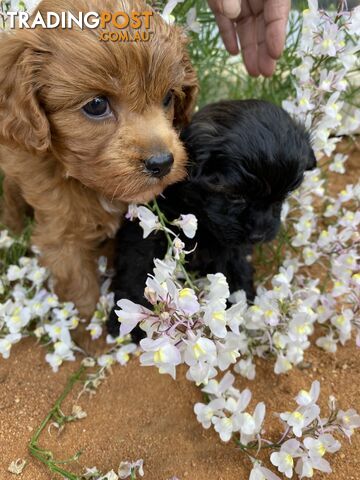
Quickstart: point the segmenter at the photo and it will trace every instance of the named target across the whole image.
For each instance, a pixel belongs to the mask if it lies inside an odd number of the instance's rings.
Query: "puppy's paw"
[[[99,339],[93,340],[88,330],[86,330],[87,322],[83,322],[85,323],[80,323],[76,330],[72,331],[71,334],[72,339],[79,348],[84,352],[86,356],[98,356],[104,353],[109,350],[109,346],[106,342],[104,333]]]

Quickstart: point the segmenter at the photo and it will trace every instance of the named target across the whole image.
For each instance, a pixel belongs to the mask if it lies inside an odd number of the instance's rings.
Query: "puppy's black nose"
[[[145,167],[148,172],[154,177],[161,178],[169,173],[174,162],[174,156],[170,153],[163,153],[156,155],[152,156],[145,161]]]
[[[253,233],[249,235],[249,238],[250,242],[254,243],[258,243],[265,239],[265,234],[263,233]]]

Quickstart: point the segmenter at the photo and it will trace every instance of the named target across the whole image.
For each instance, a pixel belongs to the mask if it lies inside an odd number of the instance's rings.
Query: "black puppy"
[[[158,201],[161,209],[169,220],[177,219],[181,213],[194,213],[198,219],[197,248],[191,256],[187,269],[203,274],[221,272],[227,277],[231,292],[244,289],[249,300],[254,299],[253,269],[248,260],[254,244],[273,240],[279,229],[282,204],[288,194],[300,185],[305,171],[316,167],[316,160],[310,144],[309,134],[282,109],[268,102],[255,100],[240,101],[224,101],[208,105],[195,114],[191,123],[180,135],[189,155],[189,176],[187,180],[169,187]],[[142,239],[142,230],[137,222],[126,221],[118,233],[117,238],[118,255],[115,262],[116,274],[112,283],[115,299],[127,298],[137,303],[148,305],[143,294],[147,274],[152,272],[154,258],[163,258],[167,250],[167,242],[162,232],[153,233],[146,239]],[[108,332],[115,336],[119,334],[119,323],[113,310],[108,321]]]

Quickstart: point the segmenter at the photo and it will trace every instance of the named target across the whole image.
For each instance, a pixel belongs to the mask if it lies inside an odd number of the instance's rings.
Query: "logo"
[[[151,37],[154,33],[151,29],[151,21],[154,11],[133,11],[129,13],[124,11],[111,12],[107,11],[97,12],[79,12],[76,14],[69,11],[64,11],[59,13],[50,11],[43,14],[39,11],[30,16],[30,12],[17,11],[8,11],[6,14],[10,29],[18,28],[21,29],[33,29],[37,28],[52,29],[71,29],[75,27],[91,29],[99,29],[99,41],[114,41],[130,42],[149,41]]]

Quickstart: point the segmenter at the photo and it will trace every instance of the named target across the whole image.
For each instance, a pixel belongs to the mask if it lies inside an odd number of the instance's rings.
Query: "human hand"
[[[285,43],[286,27],[291,4],[291,0],[208,0],[209,5],[214,14],[222,38],[226,48],[231,54],[239,54],[239,39],[245,67],[250,75],[257,76],[261,74],[265,76],[271,76],[275,69],[276,61],[281,55]]]

